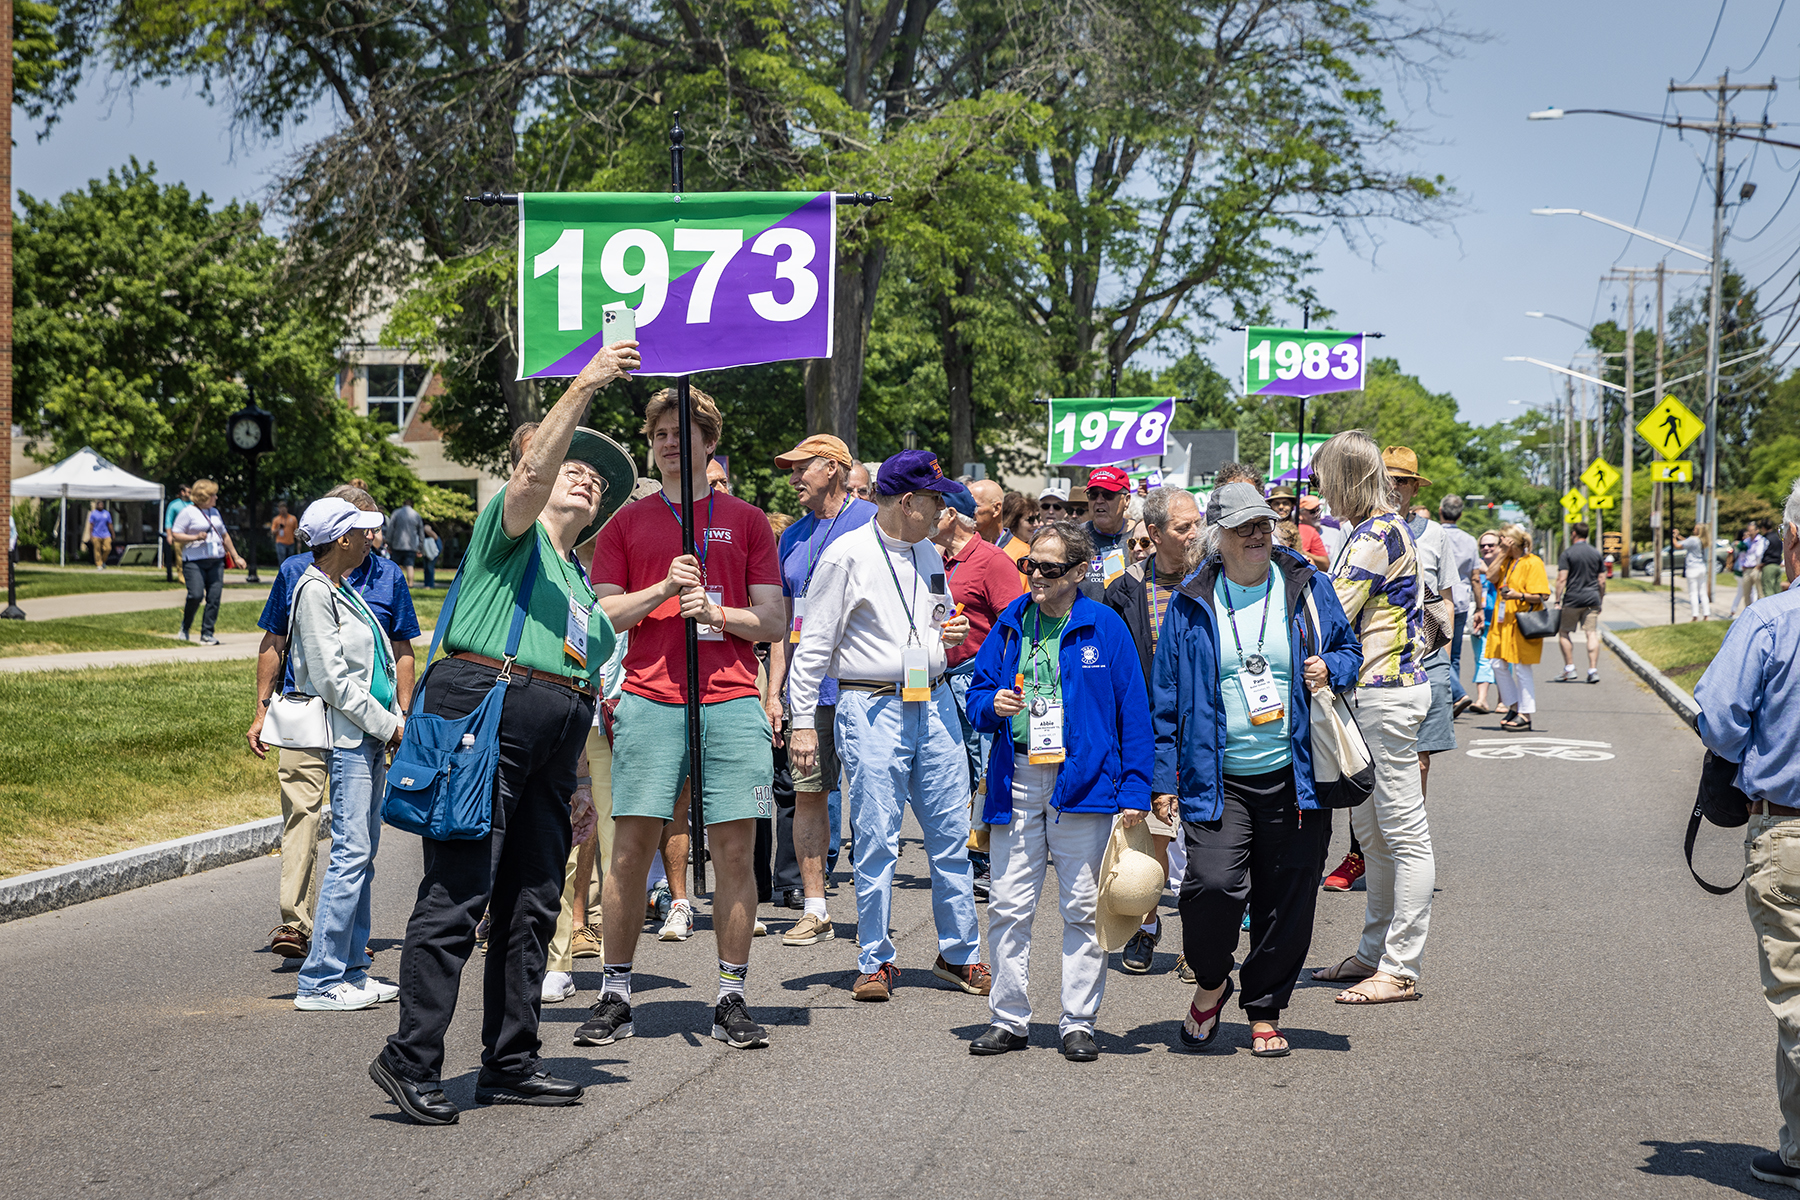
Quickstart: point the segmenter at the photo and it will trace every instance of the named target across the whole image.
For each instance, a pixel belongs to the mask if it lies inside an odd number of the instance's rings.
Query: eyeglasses
[[[585,480],[594,484],[602,489],[606,488],[606,481],[601,475],[585,463],[574,460],[564,462],[560,469],[560,473],[578,481]]]
[[[1265,536],[1273,533],[1276,523],[1266,518],[1257,521],[1247,522],[1232,529],[1233,533],[1240,538],[1245,539],[1261,534]]]
[[[1075,567],[1085,567],[1087,564],[1076,562],[1059,562],[1034,559],[1027,557],[1020,560],[1020,569],[1027,576],[1040,572],[1046,579],[1060,579]]]
[[[1128,539],[1128,544],[1134,549],[1147,549],[1151,548],[1153,544],[1152,539],[1146,536],[1133,538]]]

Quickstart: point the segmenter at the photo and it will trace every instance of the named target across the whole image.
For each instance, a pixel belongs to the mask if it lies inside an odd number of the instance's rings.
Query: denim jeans
[[[970,790],[955,701],[948,687],[940,685],[927,701],[913,702],[844,688],[836,711],[836,733],[849,795],[855,839],[854,872],[858,912],[859,972],[870,973],[897,956],[890,932],[893,890],[903,812],[909,801],[921,827],[930,870],[933,910],[940,954],[952,965],[964,966],[980,959],[980,930],[973,893],[973,875],[967,850]]]
[[[1456,612],[1454,620],[1452,641],[1449,646],[1451,698],[1453,703],[1463,700],[1466,693],[1461,678],[1461,656],[1469,614],[1466,610]]]
[[[352,749],[333,748],[329,753],[332,846],[315,911],[309,953],[298,975],[297,994],[301,996],[320,994],[353,976],[363,976],[371,962],[365,951],[370,933],[373,866],[381,829],[380,810],[387,775],[381,768],[382,743],[371,737]]]
[[[430,558],[421,558],[419,562],[423,571],[423,587],[427,589],[436,588],[435,579],[437,560],[434,556]]]
[[[991,750],[993,735],[977,731],[967,715],[967,692],[973,678],[973,668],[965,672],[948,674],[946,680],[955,699],[961,726],[961,733],[969,763],[969,775],[972,789],[984,778]]]

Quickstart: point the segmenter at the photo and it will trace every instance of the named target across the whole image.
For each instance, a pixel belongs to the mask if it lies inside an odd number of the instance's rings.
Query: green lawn
[[[1678,686],[1690,691],[1716,655],[1730,624],[1723,621],[1703,621],[1616,631],[1617,635],[1633,650],[1659,669]]]
[[[110,568],[104,572],[94,571],[91,565],[63,569],[52,566],[21,563],[14,569],[19,600],[37,599],[56,596],[102,592],[147,591],[165,591],[181,589],[180,574],[176,573],[177,583],[166,583],[163,570],[150,568]]]
[[[74,672],[0,674],[0,878],[280,813],[274,762],[255,759],[242,740],[254,705],[254,663],[247,660],[221,663],[188,663]]]
[[[0,622],[0,658],[51,654],[163,648],[171,649],[182,644],[172,636],[179,631],[182,608],[165,608],[133,612],[36,621]],[[215,631],[222,633],[254,632],[264,605],[262,600],[230,601],[221,604]],[[415,608],[422,628],[430,629],[442,606],[443,590],[414,594]],[[198,614],[193,634],[198,637]]]

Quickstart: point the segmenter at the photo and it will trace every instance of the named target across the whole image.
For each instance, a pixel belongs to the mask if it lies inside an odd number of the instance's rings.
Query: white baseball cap
[[[340,498],[327,497],[315,501],[308,506],[299,521],[299,531],[312,546],[318,547],[334,542],[352,529],[376,529],[381,527],[386,519],[379,511],[365,511]]]

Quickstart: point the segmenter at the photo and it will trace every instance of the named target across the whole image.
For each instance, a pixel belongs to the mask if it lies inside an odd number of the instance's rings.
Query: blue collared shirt
[[[389,559],[371,553],[360,566],[345,577],[350,586],[360,594],[390,638],[401,640],[417,638],[421,632],[403,569]],[[300,577],[313,561],[313,555],[309,551],[291,555],[282,563],[258,623],[259,628],[283,637],[287,636],[291,594]],[[292,687],[291,667],[283,683],[284,690]]]
[[[1753,799],[1800,808],[1800,700],[1800,590],[1783,592],[1756,602],[1732,624],[1723,644],[1694,690],[1701,712],[1697,723],[1703,743],[1720,757],[1741,764],[1737,785]]]

